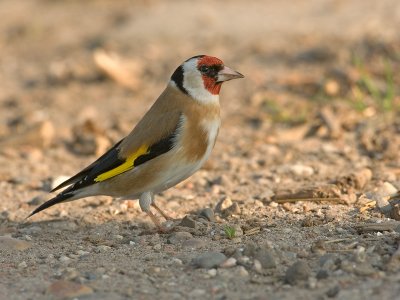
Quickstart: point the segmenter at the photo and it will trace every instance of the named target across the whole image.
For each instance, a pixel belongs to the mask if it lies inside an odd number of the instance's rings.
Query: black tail
[[[66,189],[66,190],[58,194],[58,195],[44,203],[35,209],[27,218],[29,218],[37,213],[54,205],[65,201],[71,198],[75,195],[75,193],[69,189]]]

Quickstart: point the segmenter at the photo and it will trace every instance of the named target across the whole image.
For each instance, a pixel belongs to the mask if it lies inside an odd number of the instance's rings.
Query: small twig
[[[359,242],[357,241],[355,241],[347,245],[345,245],[345,248],[349,250],[355,248],[358,244]]]
[[[343,201],[341,198],[337,197],[334,197],[330,198],[294,198],[276,199],[272,201],[279,203],[291,202],[308,201],[313,201],[317,202],[322,201],[343,202]]]
[[[324,242],[325,244],[336,243],[346,241],[352,240],[349,238],[341,238],[343,239],[338,239],[326,241]]]
[[[325,252],[332,253],[339,253],[348,252],[352,252],[355,250],[345,249],[334,249],[336,250],[331,249],[333,250],[328,250]]]
[[[385,231],[391,231],[395,230],[396,227],[400,225],[400,222],[392,221],[384,223],[373,223],[361,224],[357,226],[355,226],[359,232],[360,231],[366,233],[370,232]]]
[[[260,227],[255,227],[250,229],[246,231],[245,231],[244,235],[249,236],[249,235],[253,235],[259,233],[261,229]]]

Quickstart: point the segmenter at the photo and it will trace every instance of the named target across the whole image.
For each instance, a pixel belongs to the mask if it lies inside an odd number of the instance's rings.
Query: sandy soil
[[[400,296],[400,205],[397,197],[388,198],[400,189],[400,36],[400,3],[395,0],[373,1],[197,1],[20,1],[2,0],[0,4],[0,181],[0,299],[7,299],[321,299],[394,299]],[[225,84],[221,96],[223,125],[211,158],[205,167],[188,180],[158,196],[158,204],[177,218],[170,234],[155,234],[154,226],[134,201],[118,201],[103,196],[57,205],[25,221],[26,216],[38,205],[51,197],[47,192],[58,182],[83,168],[131,129],[163,89],[173,70],[185,59],[203,53],[220,57],[228,65],[242,72],[247,78]],[[110,67],[104,66],[104,50],[118,69],[110,77]]]

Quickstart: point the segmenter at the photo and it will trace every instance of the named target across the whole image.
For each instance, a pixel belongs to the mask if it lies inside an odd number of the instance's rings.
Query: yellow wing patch
[[[143,145],[134,153],[128,157],[124,163],[115,168],[101,174],[97,176],[94,180],[96,182],[100,182],[108,179],[118,175],[134,168],[134,161],[140,156],[148,153],[148,146],[144,145]]]

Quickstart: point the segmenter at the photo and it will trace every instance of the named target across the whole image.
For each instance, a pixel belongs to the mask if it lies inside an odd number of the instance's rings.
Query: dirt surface
[[[400,296],[400,199],[394,195],[400,187],[400,35],[400,2],[396,0],[308,1],[23,1],[2,0],[0,4],[0,274],[0,299],[7,299],[326,299],[394,299]],[[229,66],[242,72],[247,78],[224,84],[221,96],[223,125],[212,156],[207,165],[188,180],[158,196],[156,202],[178,220],[165,224],[175,228],[168,234],[159,234],[135,201],[120,201],[105,197],[95,197],[55,206],[25,221],[26,216],[38,205],[51,197],[48,191],[67,176],[73,175],[129,132],[163,89],[173,70],[185,59],[203,53],[220,57]]]

